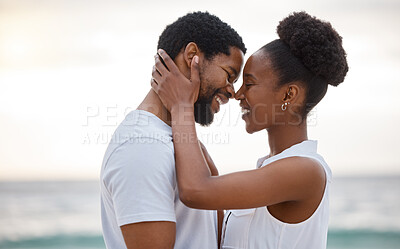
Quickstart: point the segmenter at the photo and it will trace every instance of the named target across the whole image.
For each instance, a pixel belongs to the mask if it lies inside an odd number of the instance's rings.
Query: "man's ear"
[[[196,43],[192,42],[191,42],[187,44],[183,52],[184,61],[188,68],[192,68],[191,67],[192,60],[196,54],[197,55],[199,56],[200,52]]]

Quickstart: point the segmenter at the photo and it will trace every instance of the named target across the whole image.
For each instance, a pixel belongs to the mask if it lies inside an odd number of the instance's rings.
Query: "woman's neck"
[[[305,118],[301,124],[296,126],[294,125],[278,125],[272,128],[267,129],[268,134],[268,138],[270,150],[270,156],[276,155],[280,153],[286,149],[292,146],[308,139],[307,130],[307,122]]]

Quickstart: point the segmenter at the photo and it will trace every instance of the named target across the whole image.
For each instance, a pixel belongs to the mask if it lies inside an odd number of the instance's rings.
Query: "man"
[[[216,211],[190,209],[180,201],[176,183],[174,153],[170,123],[170,115],[154,91],[150,90],[146,97],[136,110],[128,114],[115,132],[104,157],[101,174],[101,210],[104,239],[108,249],[126,248],[162,249],[166,248],[187,249],[217,249],[218,243]],[[208,13],[196,12],[182,17],[167,27],[160,36],[158,46],[166,51],[186,77],[190,79],[190,68],[192,60],[200,58],[200,72],[201,86],[198,100],[195,106],[196,122],[206,126],[212,123],[214,114],[219,111],[219,106],[225,103],[234,95],[233,84],[239,76],[243,62],[243,56],[246,50],[241,38],[232,28],[215,16]],[[210,160],[210,169],[214,174],[218,173]]]

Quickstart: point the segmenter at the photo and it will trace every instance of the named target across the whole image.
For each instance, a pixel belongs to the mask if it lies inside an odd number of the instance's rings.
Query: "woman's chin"
[[[246,127],[245,128],[247,132],[247,133],[251,134],[255,132],[256,131],[252,128],[254,127],[251,127],[246,121]]]
[[[261,130],[265,129],[265,127],[255,126],[250,123],[247,121],[246,120],[246,124],[245,128],[247,132],[247,133],[252,134]]]

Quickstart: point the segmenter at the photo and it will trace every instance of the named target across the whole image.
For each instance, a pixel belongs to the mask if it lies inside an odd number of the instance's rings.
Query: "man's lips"
[[[216,94],[215,97],[214,97],[219,104],[220,105],[226,104],[229,100],[230,99],[226,96],[222,94]]]

